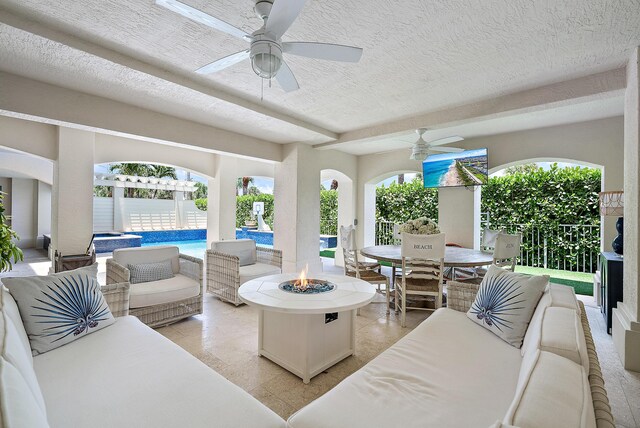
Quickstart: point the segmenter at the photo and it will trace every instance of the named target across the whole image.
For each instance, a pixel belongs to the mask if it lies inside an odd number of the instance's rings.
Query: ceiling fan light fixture
[[[272,79],[278,72],[282,64],[282,49],[275,43],[267,41],[257,41],[252,44],[250,57],[252,69],[260,77],[264,79]]]
[[[412,152],[410,156],[410,159],[422,162],[426,160],[429,154],[429,150],[428,146],[421,144],[415,144],[413,147]]]

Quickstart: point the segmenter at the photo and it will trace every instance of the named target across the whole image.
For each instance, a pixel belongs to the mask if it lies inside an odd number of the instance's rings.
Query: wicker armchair
[[[199,286],[199,294],[186,298],[182,298],[157,304],[145,304],[137,303],[133,298],[140,300],[138,284],[130,284],[129,303],[130,301],[129,314],[137,317],[150,327],[160,327],[203,312],[203,261],[197,258],[178,253],[178,247],[162,247],[133,248],[121,249],[114,251],[114,258],[107,260],[107,286],[123,283],[129,284],[130,276],[130,271],[124,264],[128,263],[132,264],[144,262],[162,261],[171,258],[175,261],[176,270],[174,268],[175,278],[170,279],[184,284],[186,280]]]
[[[215,241],[211,244],[212,248],[206,251],[207,291],[220,299],[231,303],[237,306],[244,303],[238,297],[238,289],[243,283],[261,276],[282,273],[282,251],[269,248],[257,246],[254,240],[246,239],[239,240]]]
[[[101,291],[111,312],[114,317],[120,317],[129,315],[129,300],[130,284],[127,282],[120,282],[101,286]]]
[[[594,408],[596,420],[596,426],[599,428],[613,428],[615,424],[604,383],[604,379],[592,335],[585,308],[583,303],[578,301],[581,311],[581,321],[585,337],[587,352],[589,359],[589,372],[588,376]],[[449,281],[447,284],[447,307],[454,310],[462,312],[467,312],[473,303],[480,286],[477,284],[466,282]]]

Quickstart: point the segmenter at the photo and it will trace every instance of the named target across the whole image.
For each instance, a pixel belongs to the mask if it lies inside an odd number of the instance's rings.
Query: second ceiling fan
[[[229,55],[199,68],[196,72],[202,74],[209,74],[222,70],[246,59],[250,59],[252,68],[257,75],[264,79],[270,79],[275,77],[282,89],[288,92],[299,89],[298,83],[293,73],[283,58],[283,53],[318,59],[345,62],[358,62],[362,55],[362,48],[333,44],[310,42],[282,42],[281,38],[286,32],[301,12],[307,0],[256,0],[254,10],[264,23],[262,27],[250,34],[228,23],[203,12],[177,0],[155,0],[157,4],[192,20],[228,34],[245,40],[250,43],[249,48]]]

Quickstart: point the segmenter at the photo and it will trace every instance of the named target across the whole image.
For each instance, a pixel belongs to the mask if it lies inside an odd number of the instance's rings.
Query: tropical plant
[[[208,194],[208,188],[205,184],[200,182],[196,182],[195,186],[195,190],[191,193],[193,193],[193,199],[197,200],[198,199],[202,199],[207,198]]]
[[[337,235],[338,223],[337,219],[338,215],[338,192],[334,190],[320,190],[320,230],[321,234],[332,235]]]
[[[252,177],[247,177],[245,176],[237,179],[236,190],[236,194],[239,195],[239,191],[242,190],[242,195],[247,195],[248,193],[248,189],[250,184],[254,183],[254,178]]]
[[[112,197],[112,187],[110,186],[104,186],[98,185],[100,186],[94,186],[94,196],[97,197]]]
[[[138,163],[119,163],[108,166],[110,171],[125,175],[144,177],[167,178],[177,179],[177,174],[175,168],[162,165]],[[173,192],[164,190],[155,189],[151,190],[147,189],[139,189],[128,186],[125,190],[125,197],[134,198],[173,199]]]
[[[196,206],[199,210],[203,211],[207,211],[208,199],[206,198],[199,198],[194,200]]]
[[[248,188],[248,190],[247,194],[250,195],[257,195],[261,194],[261,192],[256,186],[252,186]]]
[[[264,202],[264,209],[263,220],[273,229],[274,198],[272,194],[260,194],[258,195],[244,195],[236,197],[236,227],[240,227],[244,226],[246,222],[252,218],[253,212],[253,202]]]
[[[116,164],[111,164],[109,167],[110,172],[113,172],[124,175],[138,176],[142,176],[144,177],[149,176],[150,169],[148,164],[136,163],[118,163]],[[135,191],[139,190],[144,190],[142,189],[136,189],[128,186],[125,190],[125,197],[134,198],[140,193]]]
[[[7,225],[7,219],[5,213],[4,204],[1,202],[5,194],[0,191],[0,272],[9,271],[13,268],[12,262],[23,261],[23,254],[21,249],[17,247],[14,240],[19,240],[18,234]]]

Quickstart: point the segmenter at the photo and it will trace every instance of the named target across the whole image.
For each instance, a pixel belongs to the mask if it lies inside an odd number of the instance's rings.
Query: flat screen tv
[[[485,185],[488,180],[488,162],[487,149],[483,148],[454,153],[447,153],[431,155],[423,162],[423,175],[424,187],[429,188],[450,187]]]

